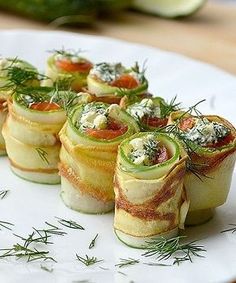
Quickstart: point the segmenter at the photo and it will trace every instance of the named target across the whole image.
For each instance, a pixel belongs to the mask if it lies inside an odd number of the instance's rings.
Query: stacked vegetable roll
[[[7,104],[7,100],[12,94],[16,88],[20,85],[35,85],[39,84],[37,76],[37,70],[31,65],[25,61],[15,58],[0,58],[0,155],[6,154],[5,143],[4,139],[2,135],[2,128],[7,116],[8,111]]]
[[[142,97],[147,95],[148,83],[143,70],[140,70],[139,66],[136,63],[135,67],[129,69],[125,68],[121,63],[110,64],[105,62],[94,65],[89,74],[87,78],[88,90],[93,96],[93,100],[112,104],[113,103],[119,104],[121,97],[125,96],[134,97],[140,96]]]
[[[54,102],[54,92],[47,88],[41,87],[36,88],[25,88],[18,92],[13,94],[12,99],[9,99],[9,115],[3,127],[3,134],[6,144],[6,148],[9,158],[12,170],[19,176],[28,180],[41,183],[55,184],[60,182],[60,178],[58,174],[58,168],[60,144],[58,133],[62,127],[66,119],[65,112],[58,102]]]
[[[189,169],[185,176],[184,183],[190,202],[190,207],[186,223],[190,225],[200,224],[208,220],[212,217],[215,208],[225,203],[230,187],[236,156],[236,130],[228,121],[221,117],[212,115],[208,116],[193,116],[187,113],[179,112],[175,112],[171,114],[169,124],[175,124],[178,137],[182,141],[188,152],[190,159]]]
[[[93,65],[90,61],[80,55],[80,52],[76,52],[72,50],[67,50],[61,49],[63,50],[54,50],[52,55],[48,58],[45,76],[46,75],[49,78],[44,81],[43,86],[52,86],[56,84],[59,89],[63,89],[67,90],[70,89],[76,91],[81,91],[83,87],[87,86],[87,76],[89,72]]]
[[[159,128],[166,126],[168,121],[168,118],[171,112],[178,110],[179,103],[175,103],[175,98],[169,103],[165,102],[164,98],[158,97],[153,98],[149,97],[150,98],[137,99],[139,100],[134,103],[129,104],[129,101],[125,102],[125,101],[121,102],[122,106],[125,108],[128,113],[136,119],[139,124],[140,128],[144,131],[154,131]]]
[[[60,154],[60,164],[59,168],[62,182],[61,191],[61,196],[66,205],[72,209],[88,213],[104,213],[113,209],[114,205],[114,199],[113,180],[117,154],[117,149],[122,140],[130,136],[139,131],[138,126],[134,119],[117,105],[110,105],[98,102],[94,102],[86,105],[76,106],[69,115],[67,122],[60,133],[60,139],[62,144],[62,148]]]
[[[148,132],[137,134],[123,141],[119,147],[117,164],[115,176],[115,211],[114,226],[117,237],[123,242],[130,246],[141,248],[146,246],[148,240],[157,237],[172,237],[178,233],[178,228],[183,228],[185,219],[188,209],[188,203],[183,186],[184,175],[187,156],[180,144],[171,137],[165,134],[160,134]]]

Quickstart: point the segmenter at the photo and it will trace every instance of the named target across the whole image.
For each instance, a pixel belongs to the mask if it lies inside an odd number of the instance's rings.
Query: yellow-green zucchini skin
[[[115,207],[114,226],[115,232],[119,239],[130,246],[138,248],[144,248],[147,244],[146,242],[152,238],[177,236],[179,228],[184,228],[185,217],[187,213],[189,204],[185,192],[183,185],[183,180],[185,172],[187,156],[180,144],[171,137],[165,134],[150,133],[144,133],[136,134],[131,138],[140,138],[152,134],[171,152],[171,158],[163,163],[151,166],[142,166],[133,164],[128,160],[127,155],[130,138],[122,142],[119,148],[115,176]]]
[[[14,173],[20,177],[33,182],[48,184],[55,184],[60,183],[60,177],[58,174],[58,168],[60,145],[58,134],[66,119],[65,111],[61,108],[57,110],[44,111],[40,111],[28,108],[26,105],[21,104],[20,95],[19,93],[15,93],[8,101],[9,114],[4,124],[2,133],[6,144],[6,149],[9,159],[11,168]]]
[[[117,121],[125,124],[128,128],[126,132],[122,135],[110,140],[97,139],[89,136],[76,127],[76,122],[79,118],[82,112],[83,106],[77,106],[72,110],[66,123],[60,132],[60,138],[62,145],[60,153],[60,162],[59,169],[62,180],[61,196],[65,204],[72,209],[86,213],[99,214],[109,212],[114,208],[114,198],[113,181],[118,147],[123,139],[139,131],[139,127],[133,118],[123,110],[113,117]],[[108,108],[109,104],[99,103],[93,103],[93,105],[102,105]]]
[[[209,220],[213,217],[215,208],[222,205],[226,202],[228,194],[230,189],[232,177],[236,159],[236,131],[232,124],[223,118],[215,115],[204,115],[204,117],[211,121],[219,122],[229,128],[234,138],[229,144],[219,148],[195,147],[194,152],[188,152],[191,162],[197,170],[196,174],[195,174],[188,170],[186,173],[184,180],[184,184],[190,203],[189,212],[186,219],[186,225],[196,225],[201,224]],[[169,119],[168,124],[172,124],[176,122],[179,117],[184,114],[181,112],[173,112]],[[187,113],[184,117],[190,117]]]

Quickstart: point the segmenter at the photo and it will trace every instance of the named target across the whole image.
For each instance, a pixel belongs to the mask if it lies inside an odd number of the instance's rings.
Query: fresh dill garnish
[[[23,246],[27,248],[28,247],[33,243],[37,243],[46,244],[53,244],[49,240],[51,236],[46,233],[43,235],[38,234],[37,232],[33,231],[32,233],[27,236],[29,237],[23,237],[16,234],[13,235],[19,238],[24,242]]]
[[[144,84],[142,83],[147,82],[146,78],[145,77],[146,70],[147,68],[146,66],[147,60],[145,60],[142,66],[142,68],[140,68],[140,67],[137,61],[136,61],[134,66],[132,68],[131,66],[131,71],[137,74],[138,76],[138,78],[141,84]]]
[[[98,262],[102,262],[104,260],[100,260],[96,258],[98,257],[90,257],[87,255],[84,256],[86,257],[82,257],[77,254],[76,253],[77,260],[84,264],[84,265],[88,266],[98,263]]]
[[[48,158],[47,159],[48,154],[44,149],[40,148],[35,148],[35,149],[39,156],[45,163],[49,165],[50,164]]]
[[[176,102],[177,96],[176,96],[168,103],[169,102],[164,102],[160,101],[160,118],[165,118],[169,116],[171,112],[173,112],[179,110],[180,110],[180,105],[181,103]]]
[[[54,269],[52,268],[50,268],[46,266],[41,264],[40,267],[41,269],[50,273],[52,273]]]
[[[120,258],[120,263],[116,264],[115,266],[119,267],[120,268],[126,267],[129,266],[134,265],[140,262],[139,260],[131,258],[126,259],[122,258]]]
[[[84,50],[80,49],[76,50],[72,49],[65,49],[63,46],[62,49],[56,49],[50,50],[47,52],[52,53],[55,55],[59,55],[63,57],[65,57],[69,59],[71,59],[73,57],[79,57],[81,53],[85,52]]]
[[[92,240],[89,245],[89,249],[92,249],[95,245],[96,240],[98,236],[98,234],[96,234],[96,235]]]
[[[50,102],[53,102],[58,104],[59,105],[68,113],[71,108],[79,102],[79,97],[77,93],[70,90],[59,90],[60,88],[58,87],[56,88],[55,88],[50,99]]]
[[[26,259],[27,262],[30,262],[38,260],[48,261],[52,261],[56,262],[56,260],[50,256],[49,255],[49,251],[41,250],[34,248],[25,247],[24,245],[17,243],[18,244],[14,244],[11,248],[5,249],[0,249],[0,251],[3,251],[4,253],[0,255],[0,259],[3,259],[9,257],[14,257],[17,259]]]
[[[41,236],[46,235],[44,234],[50,235],[54,235],[63,236],[67,234],[67,233],[60,228],[48,222],[45,222],[45,224],[49,227],[47,227],[44,229],[39,229],[33,228],[36,233]]]
[[[0,193],[0,199],[3,199],[9,194],[10,190],[1,190]]]
[[[58,219],[58,223],[59,223],[64,226],[68,228],[74,229],[85,230],[85,228],[79,224],[72,220],[68,220],[57,217],[54,218]]]
[[[222,233],[228,232],[235,233],[236,233],[236,224],[229,224],[228,225],[233,227],[231,228],[226,229],[222,231],[220,232]]]
[[[166,267],[171,266],[173,265],[160,263],[152,262],[148,262],[146,263],[142,263],[149,266],[159,266]]]
[[[12,226],[13,226],[15,225],[9,222],[0,220],[0,230],[2,230],[1,227],[9,230],[12,230]]]
[[[17,88],[26,86],[30,84],[35,85],[39,85],[39,81],[47,78],[44,74],[39,74],[37,70],[33,68],[27,67],[29,66],[19,65],[22,63],[18,58],[14,58],[7,67],[6,67],[1,70],[6,72],[6,84],[1,87],[3,89],[13,89],[14,92]]]
[[[194,256],[199,257],[204,257],[201,253],[206,251],[202,245],[196,245],[197,241],[193,241],[188,243],[181,243],[182,240],[186,238],[186,236],[179,236],[169,239],[164,239],[166,238],[162,237],[158,239],[154,239],[150,241],[147,242],[147,245],[145,249],[147,251],[141,255],[147,257],[156,256],[157,261],[165,260],[169,260],[167,259],[173,258],[174,260],[172,264],[175,265],[175,264],[179,265],[181,263],[185,261],[188,261],[193,262],[193,258]]]
[[[193,174],[201,181],[203,181],[203,180],[202,176],[203,177],[210,179],[213,177],[208,176],[202,172],[202,169],[204,169],[208,167],[208,165],[206,164],[202,164],[194,163],[191,159],[190,157],[189,157],[186,162],[186,167],[187,171],[191,172]]]

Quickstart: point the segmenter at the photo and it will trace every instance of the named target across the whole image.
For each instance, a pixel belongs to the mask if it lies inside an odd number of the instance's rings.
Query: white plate
[[[54,243],[49,249],[59,263],[53,264],[54,271],[50,273],[40,269],[40,263],[26,263],[12,259],[0,261],[0,282],[6,283],[51,282],[71,282],[75,281],[99,283],[126,282],[208,282],[228,282],[236,277],[236,234],[226,233],[219,233],[230,223],[236,223],[236,194],[235,190],[236,182],[236,174],[234,177],[230,195],[226,204],[218,209],[215,218],[206,224],[193,228],[186,229],[189,240],[200,239],[207,250],[204,258],[194,258],[194,263],[186,262],[179,266],[164,267],[160,266],[148,266],[141,263],[155,261],[141,256],[142,252],[125,246],[115,238],[112,227],[113,214],[98,216],[80,214],[65,207],[59,196],[59,186],[52,186],[35,184],[19,179],[9,170],[7,158],[0,158],[0,189],[10,189],[9,195],[4,199],[0,201],[0,219],[16,223],[13,232],[20,235],[26,235],[32,231],[31,227],[43,228],[45,220],[56,224],[55,216],[75,220],[85,227],[85,231],[65,229],[69,235],[54,238]],[[236,80],[233,76],[211,66],[171,53],[143,46],[106,38],[58,32],[16,31],[1,31],[0,36],[0,55],[5,56],[18,56],[29,61],[43,71],[48,54],[46,51],[61,47],[87,50],[87,55],[93,62],[106,61],[121,61],[130,66],[135,61],[144,62],[147,58],[147,75],[150,81],[150,90],[157,95],[170,99],[177,94],[180,101],[185,105],[192,105],[205,97],[208,101],[201,105],[201,110],[208,113],[215,113],[225,117],[235,124],[236,120],[235,110],[236,102]],[[82,256],[89,254],[105,261],[90,267],[86,267],[76,260],[75,253]],[[17,241],[10,231],[2,230],[0,234],[0,248],[6,248]],[[130,257],[141,260],[140,264],[121,269],[115,267],[120,258],[127,258]],[[96,246],[93,250],[88,250],[88,245],[97,232],[99,235]],[[101,267],[108,268],[108,270],[101,269]],[[117,272],[123,271],[126,275]]]

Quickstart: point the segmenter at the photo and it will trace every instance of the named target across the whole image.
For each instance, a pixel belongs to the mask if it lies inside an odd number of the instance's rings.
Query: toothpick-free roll
[[[178,142],[168,135],[148,132],[137,134],[123,141],[119,147],[115,178],[115,208],[114,227],[117,237],[126,244],[132,247],[141,248],[145,247],[147,241],[154,238],[163,237],[169,238],[178,235],[178,228],[184,228],[184,223],[188,208],[188,202],[183,185],[187,155]]]
[[[114,197],[113,180],[118,146],[124,138],[129,137],[139,131],[137,124],[134,119],[117,105],[110,105],[102,103],[90,103],[86,105],[76,106],[69,115],[67,122],[60,133],[60,139],[62,144],[62,148],[60,154],[60,174],[62,179],[61,196],[65,204],[72,209],[88,213],[104,213],[113,209],[114,205]]]

